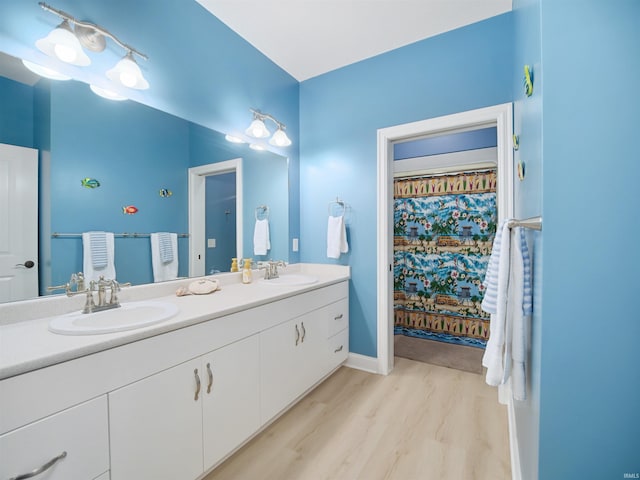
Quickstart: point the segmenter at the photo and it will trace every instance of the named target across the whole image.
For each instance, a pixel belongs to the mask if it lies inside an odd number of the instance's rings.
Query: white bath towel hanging
[[[344,220],[344,215],[339,216],[329,216],[328,220],[327,235],[327,258],[339,259],[340,255],[349,251],[346,234],[346,226]]]
[[[105,279],[116,279],[116,274],[114,260],[114,236],[113,232],[93,231],[82,233],[83,247],[83,271],[85,280],[88,282],[93,280],[97,282],[102,275]]]
[[[177,233],[164,232],[150,233],[151,253],[153,274],[154,278],[154,282],[158,282],[177,279],[178,275],[178,269],[179,265],[178,258],[178,248]]]
[[[270,239],[269,224],[268,219],[256,219],[254,230],[254,255],[266,255],[271,248]]]
[[[503,382],[504,372],[504,349],[506,332],[508,287],[510,266],[510,231],[507,221],[502,221],[495,238],[489,266],[485,280],[486,292],[481,306],[484,311],[491,314],[490,321],[490,336],[486,346],[481,364],[487,368],[486,377],[486,383],[493,386],[499,385]]]

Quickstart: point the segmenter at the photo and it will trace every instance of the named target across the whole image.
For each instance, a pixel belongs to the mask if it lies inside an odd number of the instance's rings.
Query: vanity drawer
[[[348,298],[340,300],[325,307],[325,313],[327,321],[328,331],[327,338],[329,338],[348,327],[349,321],[349,305]]]
[[[349,331],[347,327],[345,329],[328,339],[327,344],[328,347],[326,357],[328,361],[329,368],[333,369],[344,362],[347,359],[349,351]]]
[[[109,471],[108,425],[106,396],[101,396],[0,436],[0,478],[6,479],[31,472],[36,469],[45,468],[48,463],[53,463],[46,471],[36,477],[51,480],[87,480],[109,478],[102,475]],[[54,462],[55,458],[62,455],[60,459]]]

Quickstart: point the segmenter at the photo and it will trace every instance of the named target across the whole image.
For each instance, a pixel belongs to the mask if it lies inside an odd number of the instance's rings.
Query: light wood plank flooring
[[[396,357],[394,372],[385,377],[343,367],[268,428],[210,474],[204,480],[356,480],[419,480],[463,479],[476,480],[506,480],[510,478],[507,408],[497,403],[497,390],[486,385],[483,376]]]

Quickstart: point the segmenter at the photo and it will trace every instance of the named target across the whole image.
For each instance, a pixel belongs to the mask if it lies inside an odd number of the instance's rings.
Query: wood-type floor
[[[289,411],[207,476],[204,480],[437,480],[457,479],[480,480],[507,480],[511,476],[509,454],[507,411],[497,400],[497,389],[485,385],[483,375],[470,373],[396,357],[394,370],[389,376],[382,376],[342,367]]]

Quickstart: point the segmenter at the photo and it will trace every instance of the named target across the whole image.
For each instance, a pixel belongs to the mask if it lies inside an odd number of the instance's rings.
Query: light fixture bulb
[[[58,27],[53,30],[45,37],[36,41],[36,47],[49,56],[54,57],[66,63],[81,66],[85,66],[90,65],[91,61],[83,50],[81,45],[77,38],[72,31],[68,21],[64,20]]]
[[[117,93],[107,89],[102,88],[92,84],[90,84],[90,89],[97,95],[106,99],[116,101],[122,101],[127,100],[127,97],[121,95]]]
[[[50,68],[42,66],[26,60],[22,60],[22,62],[27,69],[40,76],[51,79],[56,80],[70,80],[71,77],[60,73]]]
[[[224,136],[226,140],[232,143],[239,143],[237,144],[245,143],[245,142],[242,138],[232,135],[228,134]]]
[[[259,144],[250,144],[249,147],[254,150],[259,151],[265,151],[266,149],[263,145]]]
[[[262,120],[256,117],[252,122],[249,127],[245,132],[248,135],[254,138],[266,138],[270,136],[270,132],[267,128]]]
[[[126,56],[117,63],[114,68],[107,71],[106,74],[109,79],[126,87],[135,89],[144,90],[149,88],[149,84],[143,76],[140,68],[134,60],[132,52],[128,52]]]
[[[280,126],[269,141],[270,144],[275,146],[282,147],[290,146],[292,143],[284,131]]]

